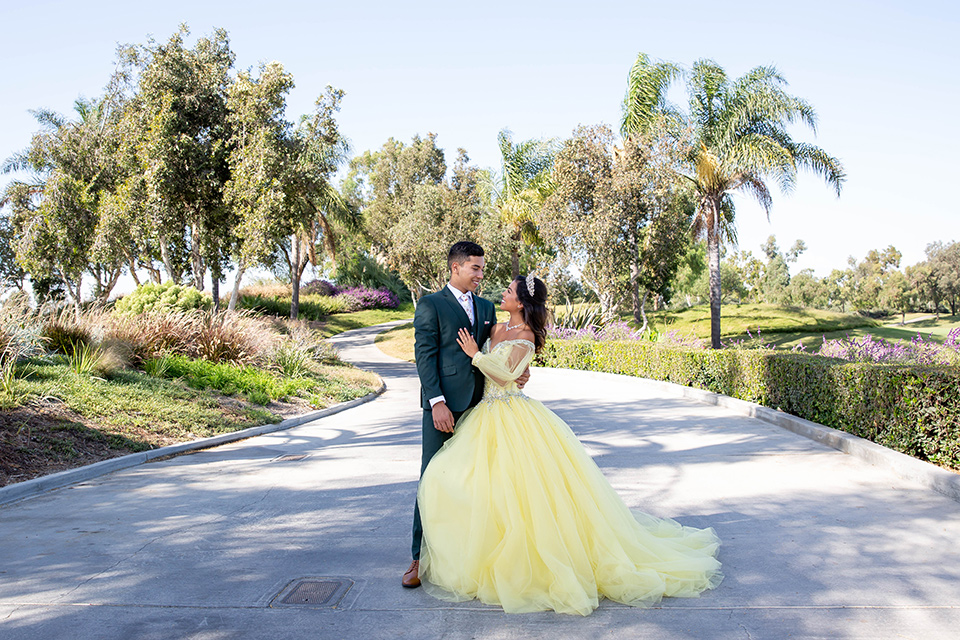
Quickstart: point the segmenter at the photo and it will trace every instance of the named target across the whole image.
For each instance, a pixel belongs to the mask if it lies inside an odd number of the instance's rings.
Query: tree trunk
[[[240,264],[238,267],[236,278],[233,288],[227,310],[234,311],[238,302],[241,279],[246,269],[246,265]]]
[[[64,284],[68,294],[73,303],[76,319],[79,321],[81,313],[80,304],[80,296],[82,289],[82,274],[75,290],[71,285],[70,280],[62,269],[58,269],[61,280]]]
[[[141,263],[141,267],[145,268],[148,272],[150,281],[156,284],[161,284],[162,280],[161,273],[160,269],[155,267],[152,262],[150,263]]]
[[[98,297],[99,301],[105,303],[109,297],[118,280],[122,273],[122,267],[118,265],[112,273],[110,274],[108,282],[100,287],[100,294]]]
[[[191,260],[193,272],[194,287],[199,291],[203,291],[205,286],[205,274],[206,270],[201,253],[198,238],[198,234],[196,228],[192,228],[191,256]]]
[[[642,317],[642,325],[640,331],[641,335],[645,333],[647,329],[648,325],[647,317],[645,313],[645,306],[649,293],[649,291],[645,289],[642,301],[640,303],[640,313]]]
[[[718,199],[710,198],[704,204],[710,208],[708,213],[707,248],[708,259],[711,324],[711,348],[716,349],[721,348],[720,336],[721,328],[721,288],[720,265],[720,208]]]
[[[169,250],[165,241],[161,239],[160,243],[161,253],[161,258],[164,264],[164,266],[168,274],[168,278],[178,285],[181,279],[181,274],[174,268],[172,260],[169,254]]]
[[[213,309],[214,313],[217,314],[220,312],[220,301],[219,288],[220,282],[218,278],[215,274],[212,274],[212,287]]]
[[[639,250],[637,246],[636,237],[634,234],[630,234],[629,240],[631,249],[629,272],[630,290],[632,301],[633,315],[635,323],[642,323],[645,330],[646,325],[646,321],[642,306],[646,300],[648,293],[645,288],[642,301],[639,292],[639,278],[640,274],[639,261]]]
[[[128,258],[129,266],[129,272],[137,287],[141,286],[141,283],[137,275],[135,261],[133,256],[129,254]]]
[[[290,314],[290,318],[294,320],[298,319],[299,307],[299,299],[300,271],[299,267],[301,255],[299,239],[295,233],[291,237],[291,247],[293,255],[289,261],[290,267],[292,291]]]
[[[512,272],[514,281],[520,274],[519,255],[520,232],[519,231],[514,234],[511,251],[512,265]]]

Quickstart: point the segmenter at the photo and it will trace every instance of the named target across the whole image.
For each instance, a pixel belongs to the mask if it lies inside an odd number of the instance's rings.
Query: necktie
[[[461,304],[467,314],[470,321],[471,325],[474,324],[473,309],[472,301],[469,293],[465,293],[460,297]]]

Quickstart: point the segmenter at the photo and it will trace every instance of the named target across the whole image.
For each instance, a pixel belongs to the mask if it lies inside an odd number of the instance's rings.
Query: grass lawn
[[[378,334],[375,339],[376,346],[384,353],[389,356],[411,362],[415,362],[414,353],[414,328],[412,323],[408,323]]]
[[[825,339],[829,340],[851,338],[859,338],[869,335],[889,341],[911,342],[919,334],[926,340],[942,342],[950,331],[960,326],[960,316],[941,316],[940,321],[926,314],[913,314],[922,319],[901,325],[899,315],[895,320],[885,319],[879,326],[855,328],[845,330],[819,333],[797,332],[763,336],[764,344],[772,344],[778,347],[790,348],[802,343],[807,350],[818,350]]]
[[[763,341],[768,342],[773,339],[769,334],[795,333],[818,333],[844,331],[852,329],[879,326],[880,322],[862,316],[808,308],[801,309],[761,304],[728,305],[721,307],[721,337],[726,338],[746,336],[747,330],[756,336],[757,330],[768,337]],[[648,313],[649,323],[658,331],[664,332],[673,330],[682,333],[691,333],[699,338],[710,339],[710,309],[706,304],[678,311],[665,311]]]
[[[312,324],[322,337],[327,338],[345,331],[374,325],[397,320],[412,318],[414,314],[414,306],[412,302],[403,303],[396,309],[370,309],[352,313],[336,314],[331,315],[325,320]]]

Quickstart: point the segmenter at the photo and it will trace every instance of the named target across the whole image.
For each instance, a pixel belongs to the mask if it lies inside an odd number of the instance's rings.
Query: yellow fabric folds
[[[421,480],[417,499],[425,532],[419,570],[425,590],[441,599],[459,601],[476,598],[510,612],[553,611],[588,615],[604,597],[630,605],[650,606],[664,597],[693,597],[719,584],[723,577],[716,556],[719,541],[712,529],[685,528],[674,521],[629,511],[567,425],[539,402],[523,395],[513,382],[533,357],[533,344],[523,340],[498,344],[491,353],[478,354],[474,362],[488,378],[483,402],[462,417],[453,436],[429,464]]]

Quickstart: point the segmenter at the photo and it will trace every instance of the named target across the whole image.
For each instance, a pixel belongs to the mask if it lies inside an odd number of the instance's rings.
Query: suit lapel
[[[443,297],[458,315],[465,327],[470,327],[470,323],[469,318],[457,299],[447,286],[442,289],[441,294]]]
[[[479,313],[478,297],[474,293],[471,297],[473,307],[473,313],[475,321],[473,325],[473,333],[475,341],[482,347],[480,340],[482,320]]]

